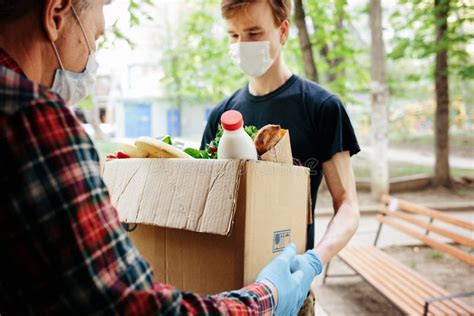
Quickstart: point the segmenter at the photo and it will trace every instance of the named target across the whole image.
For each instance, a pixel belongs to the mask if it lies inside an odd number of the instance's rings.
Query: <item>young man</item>
[[[358,227],[359,213],[354,178],[350,158],[360,150],[348,116],[339,98],[316,84],[293,74],[285,64],[281,52],[288,37],[290,24],[291,0],[222,0],[221,4],[222,14],[227,24],[230,43],[230,56],[240,70],[248,76],[249,84],[218,104],[211,113],[202,140],[202,148],[215,138],[222,113],[231,109],[238,110],[243,114],[245,125],[253,125],[259,128],[267,124],[278,124],[289,130],[294,157],[302,164],[311,168],[311,195],[315,207],[317,193],[323,174],[332,197],[335,214],[321,241],[314,248],[314,225],[308,225],[307,238],[307,249],[313,249],[324,264],[336,255],[349,241]]]
[[[95,80],[95,43],[104,31],[103,0],[0,0],[0,164],[3,170],[0,176],[0,185],[3,189],[0,199],[0,248],[2,256],[0,274],[0,315],[60,314],[178,315],[248,315],[277,313],[281,315],[296,314],[310,286],[307,278],[317,273],[311,253],[297,256],[294,245],[288,247],[260,273],[256,283],[241,290],[213,296],[205,296],[182,292],[170,286],[155,282],[148,264],[132,245],[120,223],[99,173],[99,158],[91,141],[65,103],[73,104],[88,94]],[[289,267],[298,263],[299,271]]]

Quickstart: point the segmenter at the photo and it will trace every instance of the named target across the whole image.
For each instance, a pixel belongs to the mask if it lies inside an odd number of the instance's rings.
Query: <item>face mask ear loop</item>
[[[56,55],[58,61],[62,70],[66,70],[65,69],[62,62],[58,51],[54,43],[55,42],[51,42],[53,49]]]
[[[89,50],[89,53],[92,54],[92,50],[91,46],[87,37],[87,35],[79,17],[74,7],[74,6],[71,5],[72,10],[77,20],[82,32]]]

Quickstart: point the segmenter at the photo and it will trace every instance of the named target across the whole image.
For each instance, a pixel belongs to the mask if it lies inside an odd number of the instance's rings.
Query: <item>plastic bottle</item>
[[[240,112],[233,110],[228,110],[221,117],[221,124],[224,131],[219,143],[217,154],[219,159],[235,159],[258,160],[258,156],[255,145],[252,139],[245,131],[243,127],[243,118]]]

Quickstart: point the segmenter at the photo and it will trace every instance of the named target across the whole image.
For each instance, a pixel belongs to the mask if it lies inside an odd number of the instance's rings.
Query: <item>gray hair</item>
[[[16,1],[8,0],[0,0],[0,21],[4,22],[12,21],[21,17],[35,9],[43,7],[44,0],[39,1],[37,0],[14,0]],[[72,0],[75,7],[79,12],[86,8],[89,4],[89,0]]]

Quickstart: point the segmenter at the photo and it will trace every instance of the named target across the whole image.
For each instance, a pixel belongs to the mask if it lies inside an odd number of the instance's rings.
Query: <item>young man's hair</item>
[[[24,16],[29,13],[36,9],[43,7],[45,1],[31,0],[0,0],[0,22],[6,22],[13,21]],[[89,4],[89,0],[73,0],[72,2],[75,7],[79,12],[86,8]]]
[[[232,17],[236,12],[246,8],[251,4],[261,1],[267,1],[271,7],[273,12],[274,20],[277,26],[281,24],[284,20],[290,20],[291,11],[292,5],[292,0],[222,0],[221,5],[221,10],[222,16],[226,19],[232,18]]]

